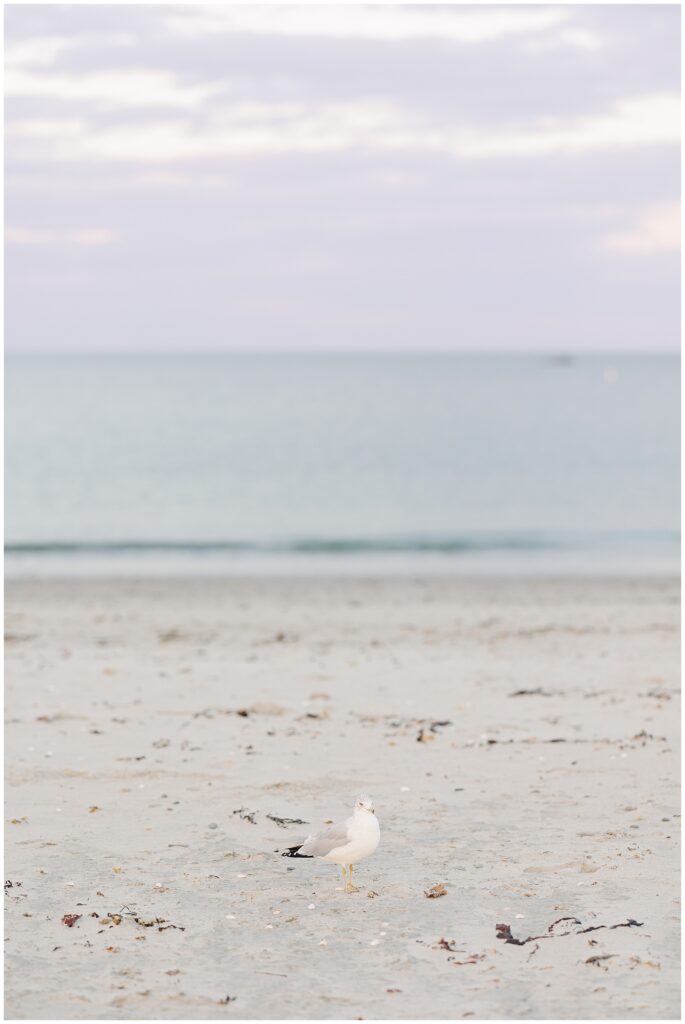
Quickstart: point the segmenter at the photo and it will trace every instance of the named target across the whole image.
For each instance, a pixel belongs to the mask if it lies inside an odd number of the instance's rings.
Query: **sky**
[[[679,344],[679,8],[674,5],[624,6],[78,6],[5,6],[6,118],[6,344],[10,351],[543,351],[675,351]]]

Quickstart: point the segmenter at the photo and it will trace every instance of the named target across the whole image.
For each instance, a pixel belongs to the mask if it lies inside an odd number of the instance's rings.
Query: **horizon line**
[[[5,347],[5,356],[87,356],[91,357],[130,356],[158,357],[181,356],[217,357],[230,356],[268,357],[281,356],[314,356],[318,357],[363,356],[472,356],[486,357],[519,356],[545,358],[553,360],[572,360],[586,357],[633,356],[681,356],[681,348],[565,349],[552,350],[527,348],[505,349],[421,349],[417,348],[377,349],[311,349],[307,348],[269,349],[100,349],[13,349]]]

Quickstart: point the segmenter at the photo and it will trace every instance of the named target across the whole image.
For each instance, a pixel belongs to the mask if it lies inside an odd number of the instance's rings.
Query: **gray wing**
[[[338,847],[346,845],[349,841],[349,822],[345,821],[336,823],[325,829],[308,837],[300,848],[299,853],[306,856],[325,856],[332,850]]]

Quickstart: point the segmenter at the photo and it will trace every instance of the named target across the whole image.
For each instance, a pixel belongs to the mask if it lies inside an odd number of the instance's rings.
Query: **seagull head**
[[[355,812],[368,813],[375,814],[374,804],[372,798],[364,793],[358,797],[355,803],[355,807],[354,808]]]

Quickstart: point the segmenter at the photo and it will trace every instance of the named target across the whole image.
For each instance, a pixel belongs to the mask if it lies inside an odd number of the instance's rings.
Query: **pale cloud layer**
[[[654,254],[679,252],[681,241],[681,209],[679,203],[662,203],[649,206],[639,212],[634,225],[625,230],[608,234],[602,239],[602,243],[607,249],[622,253],[648,256]]]
[[[111,244],[119,240],[119,233],[110,229],[96,228],[75,229],[63,231],[18,228],[7,225],[5,229],[5,242],[11,245],[21,245],[98,246]]]
[[[528,39],[557,30],[569,22],[569,13],[558,7],[508,9],[449,6],[440,7],[351,5],[347,6],[294,7],[259,5],[232,5],[221,8],[200,7],[178,11],[164,18],[164,24],[173,32],[186,37],[214,36],[219,33],[277,35],[295,38],[305,38],[416,42],[423,39],[469,45],[487,42],[505,37],[518,36]]]
[[[477,160],[507,157],[534,157],[678,144],[680,132],[680,109],[677,95],[661,94],[625,98],[593,116],[534,119],[523,125],[502,125],[497,131],[480,129],[477,125],[425,118],[385,102],[359,100],[351,103],[239,102],[229,101],[198,130],[194,121],[177,118],[103,127],[94,133],[86,119],[17,120],[8,127],[8,137],[19,154],[61,161],[114,161],[128,163],[165,163],[246,155],[328,154],[345,151],[443,154],[456,160]],[[46,95],[39,90],[48,88],[52,100],[76,100],[102,109],[174,107],[184,110],[197,106],[222,87],[212,83],[183,88],[168,75],[152,72],[131,72],[77,76],[7,76],[8,96]]]
[[[9,348],[313,348],[317,349],[436,348],[674,348],[678,341],[679,179],[679,13],[676,7],[279,7],[236,5],[223,7],[16,7],[6,9],[7,340]]]

